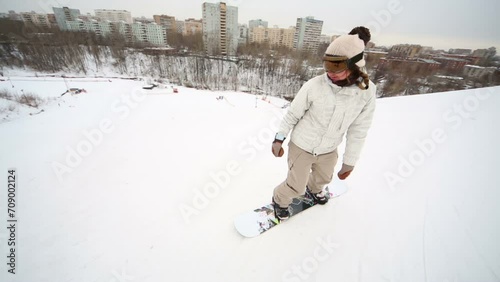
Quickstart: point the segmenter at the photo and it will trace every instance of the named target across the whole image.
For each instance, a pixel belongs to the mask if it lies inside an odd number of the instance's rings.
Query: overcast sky
[[[355,0],[336,1],[332,0],[227,0],[226,4],[239,7],[239,23],[247,23],[253,19],[262,19],[269,22],[270,26],[276,25],[282,27],[294,26],[298,17],[313,16],[317,19],[324,21],[323,33],[330,35],[347,33],[353,26],[365,25],[373,31],[372,41],[379,45],[390,45],[400,43],[415,43],[440,49],[459,48],[488,48],[494,45],[500,54],[500,22],[498,14],[500,10],[500,0],[481,0],[477,1],[463,0]],[[65,6],[78,9],[83,13],[94,13],[94,9],[117,9],[130,11],[133,17],[145,16],[151,19],[153,14],[165,14],[173,16],[180,20],[202,17],[202,3],[208,1],[194,0],[138,0],[132,1],[112,0],[0,0],[0,12],[11,10],[18,12],[32,11],[50,13],[52,6],[60,7]]]

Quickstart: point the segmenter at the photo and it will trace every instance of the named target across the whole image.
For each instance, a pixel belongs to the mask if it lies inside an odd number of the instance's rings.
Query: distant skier
[[[360,69],[365,66],[364,49],[371,36],[369,30],[364,27],[355,27],[349,35],[343,35],[334,40],[327,49],[323,58],[326,73],[313,78],[304,84],[296,96],[283,120],[272,144],[272,152],[277,158],[285,154],[281,144],[292,130],[288,153],[288,174],[286,180],[274,189],[273,202],[276,217],[283,221],[290,217],[288,208],[294,198],[304,194],[307,190],[318,204],[325,204],[328,200],[323,190],[324,186],[332,181],[334,170],[338,157],[337,148],[346,134],[346,148],[343,158],[343,164],[341,170],[337,174],[342,181],[350,175],[360,155],[368,131],[371,125],[375,108],[376,86],[370,81],[368,75]]]

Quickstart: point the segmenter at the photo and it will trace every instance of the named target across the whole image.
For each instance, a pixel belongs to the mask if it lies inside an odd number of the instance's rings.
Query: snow
[[[18,220],[15,275],[8,273],[7,184],[0,191],[1,228],[0,233],[0,281],[74,281],[78,282],[141,281],[342,281],[500,281],[500,208],[498,204],[500,176],[495,170],[500,166],[499,149],[500,138],[495,121],[499,121],[500,87],[384,99],[378,100],[375,119],[361,158],[353,173],[345,182],[350,191],[326,205],[315,207],[256,238],[242,238],[232,226],[235,216],[269,202],[273,188],[286,177],[286,158],[275,158],[270,151],[270,143],[288,102],[280,99],[233,92],[214,92],[178,87],[179,93],[148,95],[142,81],[88,78],[68,82],[71,87],[85,88],[88,93],[59,96],[67,88],[61,79],[12,77],[13,86],[54,100],[41,107],[45,111],[37,115],[22,114],[1,124],[0,168],[6,175],[9,168],[17,169],[16,216]],[[8,81],[0,81],[0,89],[11,86]]]
[[[447,79],[454,80],[461,80],[465,79],[463,77],[453,76],[436,75],[435,75],[435,77]]]

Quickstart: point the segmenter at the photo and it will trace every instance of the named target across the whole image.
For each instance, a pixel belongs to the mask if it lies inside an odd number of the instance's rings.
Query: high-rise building
[[[139,22],[130,24],[122,21],[116,22],[78,19],[74,21],[67,21],[68,30],[73,31],[88,32],[92,32],[99,36],[105,37],[117,32],[123,36],[128,42],[146,44],[158,46],[167,46],[167,37],[166,28],[155,23],[144,24]]]
[[[248,43],[249,37],[249,33],[248,26],[245,24],[239,24],[239,34],[238,43],[240,44],[244,44]]]
[[[113,29],[113,23],[106,21],[101,21],[91,20],[87,21],[80,19],[73,21],[67,21],[67,27],[69,31],[92,32],[99,36],[103,36],[103,37],[107,36],[112,33]]]
[[[314,19],[314,17],[307,17],[303,18],[297,18],[296,29],[294,37],[294,49],[308,51],[312,52],[316,52],[319,46],[320,39],[323,23],[323,21]]]
[[[79,19],[83,21],[97,21],[99,22],[104,21],[108,22],[112,22],[114,21],[103,20],[99,17],[94,16],[89,13],[85,14],[87,15],[79,15],[78,18]]]
[[[132,34],[135,42],[148,43],[153,45],[162,46],[167,46],[167,33],[166,28],[160,25],[154,24],[150,24],[134,23],[130,25],[132,29]]]
[[[251,20],[249,21],[248,30],[248,37],[250,42],[252,37],[254,37],[253,32],[254,28],[263,27],[263,28],[267,28],[268,26],[268,22],[261,19],[257,19],[255,20]]]
[[[332,36],[330,35],[326,35],[322,34],[320,37],[320,43],[323,44],[330,44],[333,40],[332,41]]]
[[[295,29],[294,27],[286,28],[282,28],[275,27],[271,28],[268,28],[268,41],[271,46],[274,46],[287,47],[291,49],[293,48]]]
[[[177,32],[177,25],[175,17],[166,15],[154,15],[153,17],[156,24],[163,26],[167,29],[167,32]]]
[[[184,34],[185,32],[186,26],[185,21],[177,20],[175,22],[175,28],[176,26],[175,32],[177,33]]]
[[[185,36],[190,35],[194,35],[198,33],[202,34],[203,30],[203,25],[202,20],[196,20],[191,18],[184,21],[175,21],[176,29],[174,30],[178,33],[180,33]]]
[[[134,17],[133,20],[135,22],[143,23],[144,24],[155,23],[154,19],[143,17],[145,16],[140,16],[142,17]]]
[[[225,2],[213,3],[204,2],[202,6],[203,12],[203,41],[206,54],[215,55],[232,56],[236,55],[239,35],[238,20],[238,8],[233,6],[228,6]]]
[[[483,78],[483,77],[491,75],[495,73],[496,69],[495,67],[484,67],[473,65],[465,65],[463,72],[464,75],[473,78]]]
[[[201,19],[199,20],[194,19],[192,18],[188,18],[190,19],[186,19],[185,22],[184,35],[193,35],[197,33],[202,33],[203,29],[203,24]]]
[[[12,20],[22,21],[22,19],[21,15],[12,10],[9,10],[8,17],[11,21]]]
[[[252,32],[249,36],[249,39],[250,43],[262,43],[267,42],[267,33],[266,35],[267,28],[262,26],[260,26],[252,28]]]
[[[47,14],[47,18],[48,16],[49,23],[51,27],[55,27],[58,26],[56,18],[54,14]]]
[[[471,49],[465,49],[458,48],[454,49],[449,49],[449,53],[452,54],[460,54],[469,55],[473,52],[472,51]]]
[[[496,54],[496,49],[495,47],[491,47],[487,49],[477,49],[473,51],[472,56],[481,58],[479,61],[480,64],[484,64],[491,60]]]
[[[268,22],[261,19],[256,19],[258,20],[251,20],[250,19],[248,28],[251,30],[252,28],[261,26],[267,28],[268,26]]]
[[[202,33],[203,31],[203,22],[202,20],[188,19],[184,21],[185,28],[184,29],[184,35],[193,35],[197,33]]]
[[[57,8],[59,7],[53,7],[54,14],[56,19],[56,21],[61,31],[62,30],[68,30],[67,22],[69,21],[73,21],[77,20],[80,15],[80,11],[77,9],[71,9],[67,7]]]
[[[49,18],[47,14],[40,14],[33,12],[24,12],[20,14],[23,22],[26,24],[34,25],[48,28],[52,26],[51,25]]]
[[[268,28],[261,26],[253,28],[253,32],[250,38],[250,42],[263,43],[269,43],[270,46],[277,46],[284,47],[293,48],[295,31],[295,27],[285,28],[280,28],[276,26]]]
[[[116,10],[100,9],[96,9],[95,12],[95,16],[99,18],[103,21],[118,22],[133,23],[131,12],[124,10]]]

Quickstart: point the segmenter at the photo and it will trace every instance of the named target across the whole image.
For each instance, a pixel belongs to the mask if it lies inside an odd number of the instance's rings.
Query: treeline
[[[425,67],[420,67],[417,65],[402,66],[397,64],[392,66],[381,68],[376,66],[370,69],[370,77],[378,86],[378,97],[387,97],[413,95],[442,92],[453,91],[476,88],[496,86],[500,85],[500,73],[498,70],[482,77],[468,77],[459,72],[443,69],[431,70]]]
[[[131,76],[144,76],[167,79],[172,83],[200,89],[246,91],[253,93],[267,94],[277,96],[293,96],[300,88],[303,83],[302,77],[309,77],[313,75],[307,68],[293,60],[269,57],[249,59],[241,59],[236,61],[195,55],[148,55],[132,50],[128,50],[126,60],[114,67]]]
[[[115,73],[135,77],[148,77],[165,79],[176,84],[201,89],[246,91],[254,93],[263,93],[278,96],[293,96],[300,88],[306,78],[312,75],[310,70],[296,61],[269,57],[249,60],[245,59],[234,61],[195,55],[159,55],[145,54],[139,49],[126,48],[117,53],[115,49],[105,46],[92,47],[83,45],[69,46],[35,45],[27,43],[21,43],[14,47],[2,44],[0,52],[10,54],[2,64],[9,67],[30,68],[38,72],[82,74],[89,76],[95,76],[110,75]]]
[[[92,33],[80,32],[63,32],[56,29],[45,29],[34,26],[26,26],[21,22],[0,19],[0,57],[2,66],[13,68],[30,68],[37,72],[84,74],[89,76],[104,75],[108,72],[137,77],[143,76],[168,80],[173,83],[195,88],[217,90],[238,90],[280,96],[293,96],[300,88],[302,84],[314,74],[307,66],[309,58],[305,55],[298,56],[297,59],[289,59],[289,50],[282,50],[280,54],[273,52],[253,55],[241,55],[238,60],[221,57],[210,57],[202,54],[201,35],[177,36],[175,40],[171,38],[175,48],[170,50],[156,50],[150,46],[142,44],[132,44],[118,34],[103,38]],[[191,52],[179,52],[187,49]]]

